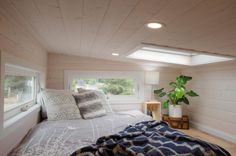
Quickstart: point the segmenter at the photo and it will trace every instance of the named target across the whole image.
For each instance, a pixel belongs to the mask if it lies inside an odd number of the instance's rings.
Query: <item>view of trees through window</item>
[[[5,76],[4,85],[4,102],[5,108],[9,107],[9,106],[21,104],[28,101],[33,100],[34,94],[34,77],[30,76],[19,76],[7,75]]]
[[[134,95],[135,92],[134,81],[133,79],[124,78],[126,79],[108,78],[110,79],[104,78],[97,78],[99,79],[93,78],[82,78],[78,79],[74,79],[72,82],[72,89],[73,91],[77,91],[77,88],[81,88],[92,89],[102,90],[105,94],[110,95]]]

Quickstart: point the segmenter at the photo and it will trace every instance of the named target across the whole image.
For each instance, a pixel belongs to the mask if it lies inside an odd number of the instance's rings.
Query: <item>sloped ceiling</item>
[[[1,8],[8,12],[12,18],[20,23],[20,26],[27,28],[44,47],[50,52],[109,59],[114,59],[123,60],[129,51],[138,46],[142,42],[175,47],[191,49],[209,52],[236,56],[236,0],[1,0]],[[150,30],[145,27],[145,24],[151,21],[157,21],[166,25],[161,29],[155,30]],[[120,57],[111,56],[112,52],[121,53]]]

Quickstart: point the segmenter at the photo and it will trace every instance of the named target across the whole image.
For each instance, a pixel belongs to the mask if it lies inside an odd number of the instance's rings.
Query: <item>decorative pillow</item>
[[[46,90],[42,92],[42,97],[44,105],[46,109],[47,115],[48,120],[65,120],[80,119],[81,117],[80,112],[77,106],[74,98],[71,92],[62,90]]]
[[[43,98],[42,97],[42,92],[40,92],[39,94],[38,92],[37,99],[37,104],[38,102],[41,106],[41,115],[42,119],[47,119],[47,114],[46,109]]]
[[[84,119],[89,119],[102,116],[106,114],[106,110],[103,107],[102,102],[98,95],[93,91],[86,91],[86,92],[75,94],[74,96],[78,105],[80,112]]]
[[[108,101],[107,100],[106,96],[103,91],[97,90],[91,90],[80,88],[76,89],[78,90],[78,93],[83,93],[93,91],[96,95],[97,93],[97,95],[101,100],[103,107],[106,111],[108,113],[109,113],[113,112],[111,106],[110,106]]]

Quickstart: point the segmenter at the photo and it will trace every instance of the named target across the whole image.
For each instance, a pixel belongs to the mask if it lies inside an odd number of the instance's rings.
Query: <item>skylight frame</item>
[[[137,47],[128,53],[127,58],[134,59],[151,61],[156,62],[160,62],[164,63],[181,65],[190,66],[196,66],[206,64],[221,62],[230,61],[235,59],[235,57],[226,55],[221,55],[208,53],[206,52],[190,50],[177,48],[168,47],[162,46],[145,44],[141,44],[141,45]],[[147,55],[149,52],[149,56]]]
[[[166,53],[179,55],[188,56],[193,56],[199,54],[195,52],[191,53],[188,53],[183,51],[181,52],[177,52],[173,50],[164,49],[164,48],[160,50],[155,48],[147,47],[149,46],[145,46],[141,48],[141,49],[149,51],[153,51],[161,53]]]

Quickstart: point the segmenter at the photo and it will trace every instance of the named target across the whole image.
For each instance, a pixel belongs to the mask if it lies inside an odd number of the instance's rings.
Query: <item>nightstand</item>
[[[148,101],[150,102],[145,102],[144,106],[145,108],[144,110],[147,115],[147,112],[150,111],[154,120],[156,120],[161,121],[162,117],[161,110],[161,102],[155,101]]]

